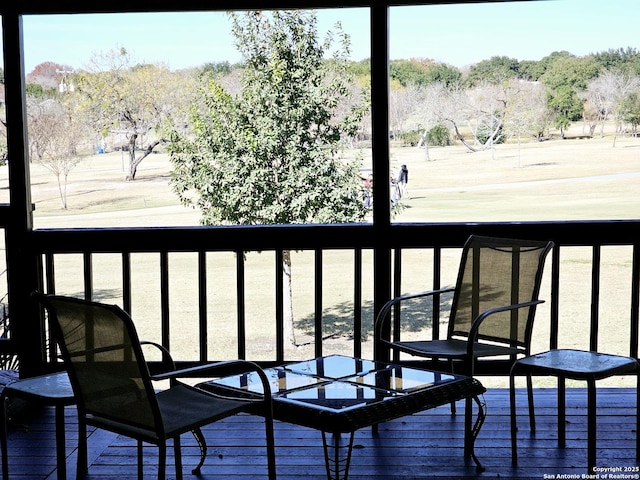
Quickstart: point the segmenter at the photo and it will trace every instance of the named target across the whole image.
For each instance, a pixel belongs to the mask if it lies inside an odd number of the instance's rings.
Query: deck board
[[[476,453],[487,470],[479,474],[471,460],[463,458],[463,404],[458,405],[458,415],[452,416],[448,405],[381,424],[375,436],[368,427],[356,432],[349,479],[353,480],[468,479],[472,478],[537,479],[586,474],[586,390],[582,388],[567,389],[566,449],[557,448],[557,432],[556,389],[541,388],[535,390],[537,431],[534,437],[529,430],[525,390],[518,390],[518,440],[519,466],[511,467],[509,400],[508,389],[496,388],[486,392],[487,419],[476,442]],[[267,477],[262,418],[239,414],[204,429],[209,451],[200,479],[258,480]],[[637,469],[640,463],[636,458],[635,388],[598,388],[598,466]],[[22,420],[23,424],[11,425],[9,436],[10,478],[15,479],[55,479],[55,434],[53,409],[45,408]],[[275,428],[278,478],[290,480],[326,480],[320,431],[276,421]],[[136,480],[136,445],[129,439],[106,432],[91,430],[89,440],[89,480]],[[77,440],[77,424],[74,407],[66,407],[67,465],[68,478],[75,478],[75,460]],[[196,478],[189,473],[199,460],[199,451],[194,438],[186,434],[182,440],[185,478]],[[150,445],[145,451],[145,478],[154,478],[157,453]],[[173,459],[170,454],[168,478],[174,478]]]

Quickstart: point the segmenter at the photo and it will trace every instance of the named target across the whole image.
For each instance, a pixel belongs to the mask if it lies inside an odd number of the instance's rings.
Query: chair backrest
[[[464,245],[457,282],[454,294],[448,332],[449,337],[466,337],[474,320],[484,311],[515,304],[538,300],[545,260],[546,256],[553,246],[553,242],[511,239],[477,236],[471,236]],[[530,343],[536,307],[532,306],[490,315],[483,323],[477,339],[507,344],[511,347],[527,347]]]
[[[59,346],[76,396],[79,412],[112,422],[158,432],[162,425],[158,407],[149,373],[132,320],[129,315],[117,306],[87,301],[69,297],[45,295],[36,295],[49,313],[51,326],[55,339]]]

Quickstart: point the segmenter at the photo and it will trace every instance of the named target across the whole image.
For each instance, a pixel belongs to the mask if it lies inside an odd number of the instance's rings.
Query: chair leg
[[[88,473],[87,442],[87,429],[86,422],[83,416],[79,415],[78,418],[78,447],[76,471],[76,477],[79,479],[84,479]]]
[[[456,408],[456,404],[455,402],[451,402],[450,407],[451,413],[452,415],[456,415],[457,411]],[[449,360],[449,370],[452,374],[456,373],[454,371],[454,365],[453,360]]]
[[[512,466],[517,466],[517,439],[516,408],[515,385],[515,378],[513,374],[510,377],[510,410],[511,432],[511,439],[512,461]]]
[[[275,451],[274,428],[273,419],[267,416],[265,419],[265,426],[266,436],[267,450],[268,472],[268,478],[271,480],[276,480],[276,462]]]
[[[176,475],[176,480],[183,480],[183,468],[181,454],[181,446],[180,435],[174,437],[173,441],[174,449],[174,456]]]
[[[166,461],[167,455],[166,440],[158,445],[158,480],[165,480],[166,474]]]
[[[144,476],[143,465],[143,445],[141,440],[137,440],[137,444],[138,466],[138,480],[143,480]]]
[[[534,434],[536,430],[535,412],[533,392],[533,383],[531,375],[526,375],[527,386],[528,400],[529,420],[531,433]]]

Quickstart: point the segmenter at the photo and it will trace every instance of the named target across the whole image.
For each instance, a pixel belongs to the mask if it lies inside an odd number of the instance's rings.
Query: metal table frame
[[[564,448],[566,431],[565,414],[565,378],[586,381],[587,385],[588,411],[587,429],[588,447],[587,459],[588,473],[594,475],[596,464],[596,381],[616,375],[633,374],[637,376],[636,405],[636,455],[640,458],[640,390],[640,365],[635,358],[588,351],[568,349],[556,349],[522,358],[516,361],[512,367],[510,375],[510,394],[512,461],[513,466],[517,466],[517,435],[515,389],[515,375],[554,376],[558,378],[558,448]],[[535,433],[535,416],[531,414],[531,432]],[[528,406],[533,412],[533,403]]]
[[[484,470],[474,451],[474,444],[486,416],[486,406],[479,398],[486,390],[478,380],[469,377],[338,355],[337,354],[264,370],[270,379],[275,419],[315,429],[321,431],[328,479],[333,480],[347,480],[353,447],[354,432],[365,427],[373,427],[374,433],[378,424],[459,400],[474,401],[478,408],[476,422],[472,421],[472,409],[464,409],[471,413],[469,417],[465,417],[465,434],[464,455],[473,459],[478,470]],[[262,393],[255,379],[246,374],[202,383],[198,387],[217,393],[233,390],[235,394],[254,395]],[[342,434],[347,434],[347,438],[343,440]]]
[[[6,403],[9,397],[20,398],[30,401],[40,405],[51,406],[55,407],[56,433],[57,479],[66,480],[66,453],[65,430],[64,408],[75,404],[75,400],[70,382],[66,372],[59,372],[50,374],[18,380],[5,386],[0,397],[0,419],[2,426],[0,433],[0,439],[2,458],[2,469],[3,479],[8,480],[8,456]],[[77,470],[76,475],[80,479],[86,471],[86,432],[80,431],[79,436]]]

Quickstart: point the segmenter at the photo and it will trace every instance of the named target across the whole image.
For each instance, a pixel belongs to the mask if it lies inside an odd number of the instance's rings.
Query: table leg
[[[343,445],[341,434],[338,432],[331,433],[332,439],[330,443],[327,438],[327,432],[322,431],[323,444],[325,456],[325,460],[328,480],[347,480],[354,438],[354,432],[349,433],[349,440],[347,445]],[[332,455],[330,452],[332,449]]]
[[[57,476],[58,480],[66,480],[66,455],[65,432],[64,406],[55,406],[56,430],[56,447],[57,469]]]
[[[465,428],[465,456],[471,456],[476,464],[478,471],[485,471],[474,451],[475,441],[486,418],[486,403],[478,398],[478,396],[475,396],[471,399],[466,399],[468,406],[465,406],[466,411]],[[472,409],[471,400],[475,402],[478,408],[478,414],[475,422],[472,427],[470,426],[471,422]]]
[[[512,462],[512,466],[517,466],[517,426],[515,386],[515,378],[513,374],[510,377],[510,413],[511,435]]]
[[[587,455],[588,459],[588,473],[591,475],[595,473],[594,470],[596,466],[596,398],[595,379],[591,378],[587,380],[588,390],[588,429],[587,433],[588,451]]]
[[[558,410],[557,414],[558,420],[558,448],[565,448],[566,444],[566,403],[565,380],[563,376],[559,375],[558,378],[557,398],[558,406]]]
[[[471,398],[466,398],[465,401],[464,435],[464,457],[470,457],[473,450],[472,446],[473,444],[472,433],[473,429],[472,427],[473,407]]]

